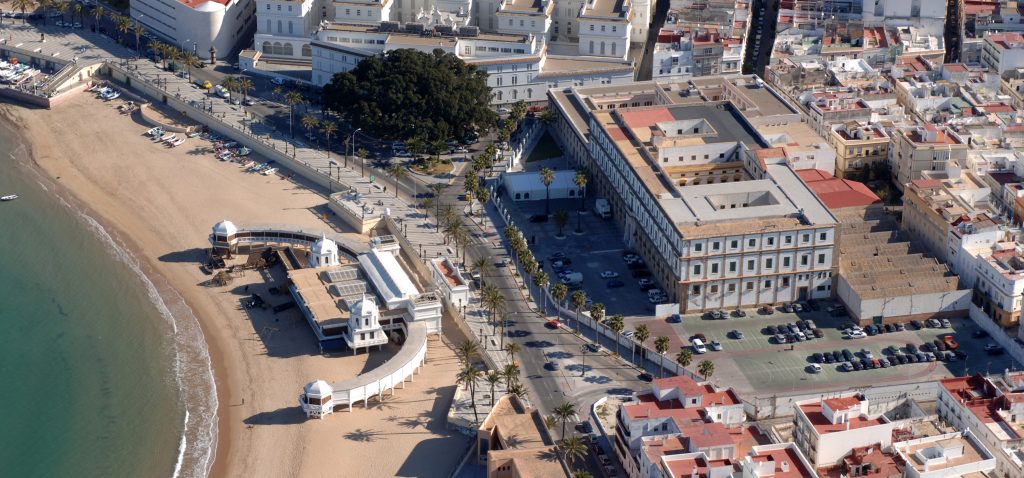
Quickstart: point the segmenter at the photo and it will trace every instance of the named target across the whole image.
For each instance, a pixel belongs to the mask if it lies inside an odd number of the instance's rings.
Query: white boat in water
[[[0,197],[0,201],[11,201],[17,199],[18,199],[19,196],[15,194],[10,194],[12,195],[7,195]]]

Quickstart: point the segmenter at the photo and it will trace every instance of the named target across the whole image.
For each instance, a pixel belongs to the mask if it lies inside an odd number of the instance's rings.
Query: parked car
[[[938,320],[933,318],[927,320],[927,325],[932,328],[938,328],[942,327],[942,323]]]
[[[822,367],[818,364],[810,364],[808,367],[808,372],[814,374],[821,373],[822,371]]]
[[[716,340],[712,340],[710,343],[710,348],[714,351],[719,351],[723,350],[723,345],[722,347],[721,343]]]
[[[864,369],[862,362],[858,360],[855,360],[851,362],[853,367],[855,371],[860,371]]]
[[[606,270],[606,271],[601,272],[600,277],[604,279],[612,279],[617,278],[619,277],[619,273],[610,270]]]
[[[742,331],[737,330],[733,330],[729,332],[729,335],[735,339],[740,340],[744,339],[744,335]]]
[[[631,338],[635,335],[634,331],[631,330],[624,332],[622,335],[627,338]]]
[[[681,323],[682,319],[680,314],[672,314],[672,315],[668,317],[668,321],[671,323]]]
[[[811,330],[812,334],[815,338],[823,338],[824,336],[824,332],[820,329],[815,328]]]
[[[831,364],[831,363],[835,362],[834,356],[833,356],[831,352],[826,351],[823,355],[824,362],[827,364]]]
[[[932,343],[933,343],[934,348],[940,351],[944,351],[948,348],[944,342],[937,339],[934,339]]]
[[[941,319],[941,327],[944,328],[951,328],[951,322],[947,319]]]
[[[895,324],[896,331],[904,331],[905,329],[905,328],[904,324],[900,323]]]
[[[739,317],[746,317],[746,312],[741,309],[737,309],[732,312],[732,316]]]
[[[988,343],[984,348],[985,352],[991,355],[1001,355],[1005,352],[1002,346],[992,343]]]
[[[652,382],[653,380],[653,375],[649,373],[645,372],[638,375],[638,379],[645,382]]]
[[[851,330],[849,331],[843,331],[843,338],[850,339],[862,339],[868,336],[862,331]]]
[[[847,361],[853,361],[855,357],[854,356],[852,352],[848,349],[844,349],[843,348],[842,353],[844,357]]]
[[[546,362],[544,368],[550,371],[557,371],[561,368],[557,362],[549,361],[550,362]]]
[[[776,343],[780,344],[784,344],[788,343],[788,340],[786,335],[781,333],[777,334],[774,336]]]
[[[834,362],[840,362],[846,360],[841,351],[837,350],[836,350],[832,352]]]
[[[819,363],[825,363],[824,355],[821,352],[817,352],[812,355],[814,362]]]
[[[918,353],[918,349],[917,346],[911,343],[907,343],[906,345],[906,349],[910,354],[914,354]]]
[[[765,329],[765,334],[768,335],[776,335],[778,332],[778,328],[774,325],[768,325]]]
[[[854,365],[850,362],[844,362],[840,368],[844,371],[850,372],[848,371],[854,371]]]
[[[916,320],[911,320],[910,323],[915,329],[919,330],[923,328],[923,323],[918,320],[914,319]]]
[[[765,305],[758,309],[758,313],[762,314],[763,315],[770,315],[774,314],[774,307],[773,307],[769,305]]]
[[[560,325],[559,319],[553,319],[546,322],[545,327],[552,329],[557,329]],[[633,331],[628,331],[623,334],[626,338],[633,336]]]
[[[693,350],[697,354],[703,354],[707,352],[707,349],[705,345],[704,341],[698,338],[694,338],[691,342]]]

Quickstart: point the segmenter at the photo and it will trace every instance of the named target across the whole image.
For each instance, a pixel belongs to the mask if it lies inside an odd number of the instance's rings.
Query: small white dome
[[[311,253],[316,256],[323,255],[337,255],[338,247],[336,243],[332,240],[323,235],[322,238],[314,243],[311,248]]]
[[[213,233],[216,235],[222,235],[231,236],[237,234],[237,227],[231,222],[227,220],[223,220],[213,226]]]
[[[361,317],[367,315],[378,315],[379,310],[375,302],[368,298],[364,297],[352,306],[351,315],[357,317]]]
[[[307,397],[314,398],[321,398],[332,395],[333,389],[328,383],[322,380],[318,380],[308,383],[304,388],[304,393]]]
[[[226,10],[226,6],[218,2],[214,1],[206,1],[198,5],[193,9],[197,11],[210,13],[222,11]]]

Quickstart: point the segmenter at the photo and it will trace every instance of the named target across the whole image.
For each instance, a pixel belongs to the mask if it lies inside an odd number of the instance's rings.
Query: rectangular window
[[[787,277],[783,277],[782,280],[782,287],[788,287],[790,282],[789,278]]]
[[[819,234],[819,240],[821,241],[825,241],[827,237],[827,233],[822,232],[822,233]]]
[[[808,243],[810,240],[810,234],[803,234],[802,237],[802,242],[804,243]]]
[[[697,243],[695,244],[694,245],[694,251],[697,252],[701,252],[702,250],[702,243]]]
[[[766,280],[764,283],[764,288],[767,289],[771,288],[771,282],[770,280]]]
[[[754,288],[754,283],[752,282],[748,282],[747,281],[746,286],[747,291],[752,291]]]
[[[692,288],[692,294],[696,295],[699,294],[700,294],[700,285],[693,285]]]
[[[767,258],[765,261],[765,268],[771,269],[773,266],[773,259],[771,258]]]
[[[717,294],[718,292],[718,286],[716,285],[711,285],[710,287],[709,285],[710,293],[713,294]]]
[[[755,265],[755,261],[753,260],[748,260],[747,263],[747,267],[746,267],[748,271],[752,271],[754,269]]]
[[[818,254],[818,258],[817,260],[818,264],[824,264],[825,262],[825,254],[821,253],[823,254]]]
[[[748,247],[755,247],[756,243],[756,240],[754,239],[749,239],[748,242]]]
[[[809,261],[809,256],[805,254],[801,256],[801,265],[804,266],[808,265]]]
[[[782,263],[783,267],[787,267],[786,268],[790,267],[790,257],[787,256],[782,258],[783,262]]]
[[[774,237],[768,237],[767,239],[766,237],[767,245],[768,246],[773,246],[774,244]]]
[[[695,275],[699,275],[701,272],[701,265],[699,264],[697,264],[693,266],[693,274]]]
[[[729,272],[736,272],[737,263],[735,261],[731,261],[730,263],[729,261]]]
[[[788,245],[792,244],[792,236],[787,236],[784,236],[784,242],[787,246]]]
[[[732,240],[731,243],[730,247],[733,249],[739,248],[738,247],[738,241],[736,240]]]
[[[720,247],[720,243],[716,241],[712,243],[712,250],[717,251],[718,251]]]
[[[730,294],[731,293],[735,292],[736,286],[735,288],[735,284],[728,284],[727,286],[727,290]]]
[[[716,274],[718,273],[719,265],[716,263],[712,263],[710,266],[710,270],[712,274]]]

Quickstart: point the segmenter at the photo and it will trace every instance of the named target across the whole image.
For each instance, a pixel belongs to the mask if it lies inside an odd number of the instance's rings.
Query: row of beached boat
[[[167,133],[163,127],[153,127],[144,134],[151,138],[156,143],[161,143],[169,147],[174,147],[182,145],[186,141],[188,137],[194,137],[199,135],[196,133],[189,134],[179,133]]]
[[[23,83],[37,74],[39,70],[33,68],[28,65],[22,64],[12,64],[5,61],[0,61],[0,82],[8,84],[17,85]]]
[[[89,89],[88,91],[96,93],[98,97],[106,101],[113,100],[121,96],[121,92],[115,89],[105,86],[98,86],[98,85]]]

